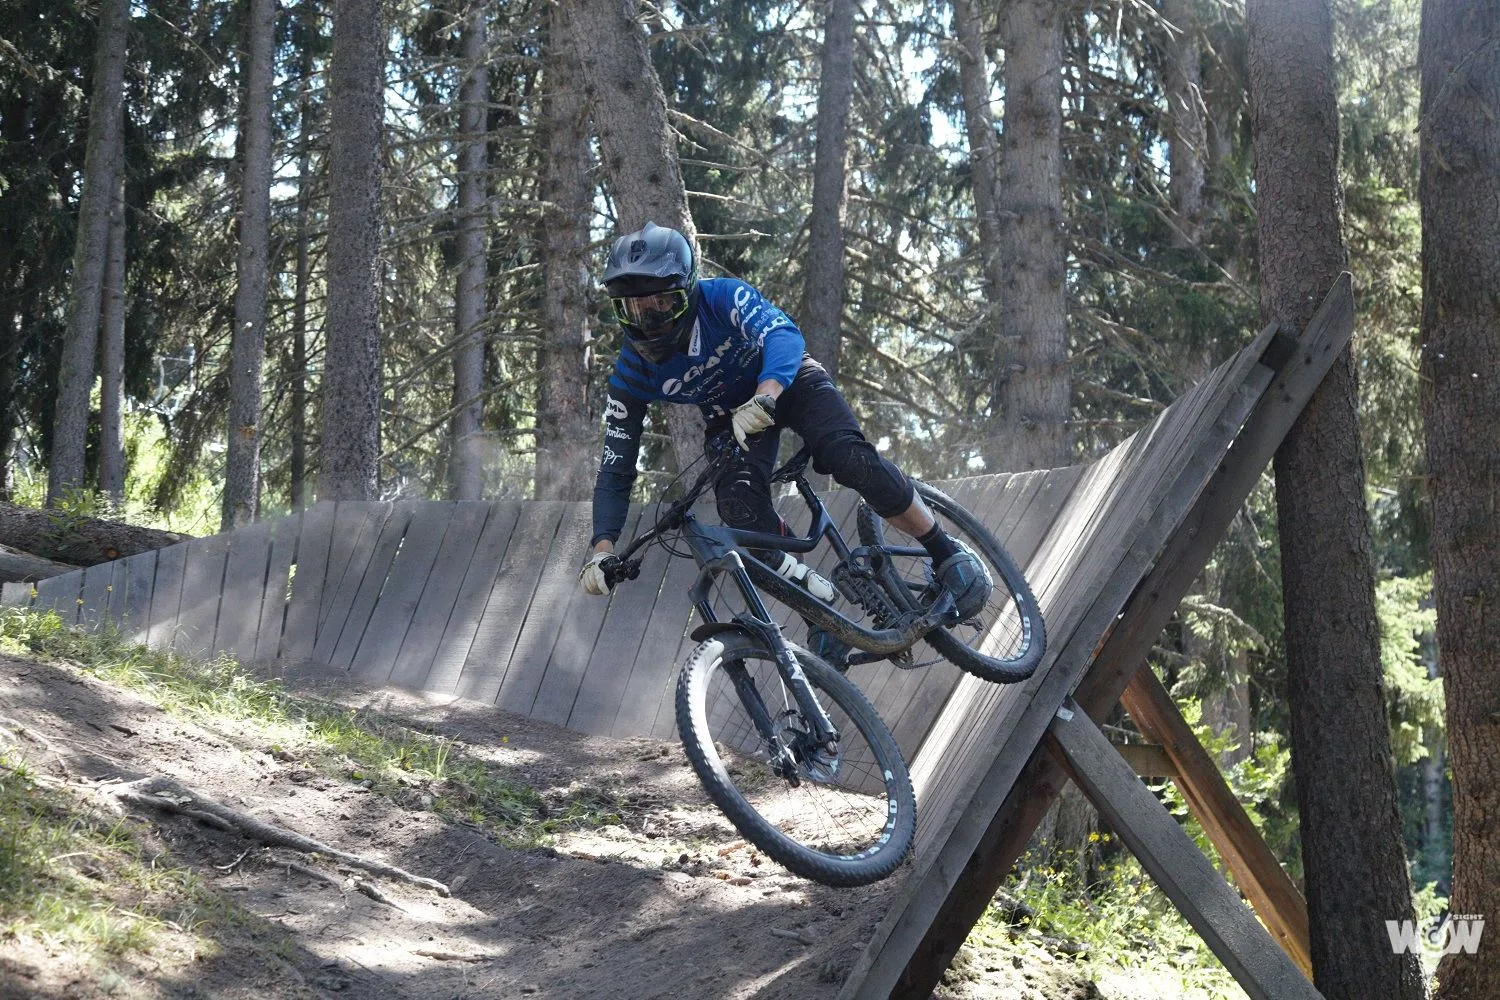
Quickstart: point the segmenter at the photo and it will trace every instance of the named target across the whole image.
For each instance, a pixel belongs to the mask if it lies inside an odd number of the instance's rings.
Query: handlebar
[[[708,464],[684,495],[659,516],[652,527],[639,535],[613,560],[606,560],[602,568],[611,588],[620,581],[637,578],[643,558],[634,555],[662,534],[681,526],[687,512],[710,486],[717,482],[723,474],[742,460],[743,454],[729,429],[717,434],[705,444],[705,453],[708,458]],[[810,461],[810,453],[805,446],[771,477],[773,482],[791,482],[803,475]]]
[[[681,526],[686,513],[712,484],[716,482],[722,473],[739,461],[741,453],[731,433],[726,430],[716,435],[705,444],[705,451],[710,461],[681,499],[672,504],[650,529],[636,536],[625,550],[613,560],[606,560],[602,569],[611,588],[621,580],[637,578],[644,557],[636,557],[636,553],[665,532]]]

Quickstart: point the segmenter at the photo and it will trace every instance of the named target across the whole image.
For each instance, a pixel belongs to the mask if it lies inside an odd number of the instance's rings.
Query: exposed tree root
[[[295,832],[265,822],[211,800],[169,778],[157,776],[108,788],[108,793],[123,802],[184,815],[225,831],[235,832],[269,846],[287,848],[304,853],[322,855],[354,868],[429,889],[444,897],[450,896],[450,889],[441,882],[412,874],[398,867],[346,852]]]

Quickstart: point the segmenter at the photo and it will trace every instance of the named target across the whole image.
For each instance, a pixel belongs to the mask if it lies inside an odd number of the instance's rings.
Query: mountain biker
[[[953,596],[959,617],[972,617],[987,601],[993,584],[981,563],[943,531],[904,474],[865,439],[850,408],[821,365],[805,352],[803,335],[794,322],[747,283],[734,278],[700,278],[693,249],[681,232],[649,222],[641,230],[619,237],[612,246],[602,280],[626,336],[608,383],[603,453],[594,491],[592,552],[579,574],[584,591],[602,597],[610,589],[605,572],[626,519],[645,413],[651,401],[698,405],[706,420],[705,443],[729,429],[745,456],[715,487],[717,510],[725,525],[775,534],[791,533],[773,508],[770,486],[779,437],[782,427],[795,431],[810,447],[815,469],[860,494],[876,513],[926,547],[937,578]],[[786,576],[796,561],[777,567],[777,554],[768,560]]]

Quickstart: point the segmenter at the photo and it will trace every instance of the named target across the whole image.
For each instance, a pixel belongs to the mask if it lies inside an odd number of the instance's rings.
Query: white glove
[[[604,570],[604,564],[616,558],[612,552],[605,552],[601,551],[594,554],[584,565],[580,573],[580,579],[583,591],[592,596],[603,596],[609,593],[611,588],[607,580]]]
[[[731,414],[733,435],[742,450],[749,451],[747,437],[761,432],[772,426],[775,418],[776,400],[768,394],[759,394],[734,409]]]

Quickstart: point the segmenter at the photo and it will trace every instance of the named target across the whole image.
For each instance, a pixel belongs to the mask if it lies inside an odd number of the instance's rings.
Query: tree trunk
[[[40,557],[77,566],[92,565],[185,541],[190,536],[99,519],[71,516],[60,518],[53,512],[0,502],[0,544]]]
[[[582,500],[591,497],[597,445],[598,408],[590,399],[590,304],[584,248],[590,243],[589,226],[593,210],[587,109],[568,7],[559,4],[551,6],[544,109],[548,154],[543,177],[543,196],[547,205],[540,232],[545,280],[543,313],[545,337],[539,351],[540,379],[537,398],[535,494],[537,499]]]
[[[1006,272],[996,354],[1002,417],[994,454],[1001,455],[997,471],[1020,471],[1066,465],[1072,448],[1067,423],[1070,399],[1064,278],[1065,256],[1061,194],[1062,8],[1048,0],[1013,0],[1002,12],[1002,36],[1005,47],[1005,127],[998,207],[1001,235],[1000,258]]]
[[[1361,452],[1356,416],[1356,382],[1351,351],[1343,352],[1275,455],[1293,763],[1297,783],[1315,983],[1328,1000],[1414,999],[1426,996],[1419,956],[1392,952],[1385,921],[1414,918],[1385,704]],[[1261,315],[1293,329],[1302,329],[1347,262],[1340,226],[1341,198],[1337,173],[1339,137],[1333,76],[1331,11],[1327,0],[1250,0],[1247,13],[1262,280]]]
[[[482,387],[485,343],[480,329],[485,307],[486,285],[488,131],[487,126],[488,90],[486,5],[475,4],[468,16],[462,40],[464,77],[460,91],[461,107],[457,236],[458,272],[456,294],[456,324],[453,357],[454,387],[450,458],[451,494],[454,500],[479,501],[482,492],[484,456],[480,438],[483,410]]]
[[[123,382],[124,370],[126,253],[125,228],[124,168],[117,173],[114,199],[111,206],[109,226],[109,251],[103,286],[100,345],[101,402],[100,417],[99,487],[116,509],[123,505],[125,480],[123,418]]]
[[[797,320],[806,339],[808,352],[823,365],[831,377],[837,378],[841,349],[841,324],[845,295],[845,245],[843,227],[846,202],[846,164],[848,119],[852,96],[855,13],[855,0],[828,0],[819,88],[812,206],[809,218],[809,247],[803,297]]]
[[[232,334],[226,475],[221,524],[224,531],[253,522],[257,516],[260,473],[261,405],[269,272],[271,153],[271,110],[274,43],[275,0],[248,0],[249,14],[244,70],[243,155],[234,327]]]
[[[1207,154],[1206,110],[1203,99],[1200,63],[1200,35],[1193,0],[1163,0],[1162,13],[1173,29],[1166,46],[1163,84],[1168,104],[1168,155],[1170,167],[1169,187],[1175,224],[1172,240],[1174,247],[1190,247],[1196,245],[1202,233]]]
[[[292,511],[301,511],[306,504],[306,466],[308,391],[307,317],[311,278],[310,221],[314,183],[312,171],[312,148],[311,135],[314,113],[311,89],[313,67],[311,51],[304,49],[300,61],[302,83],[298,114],[300,142],[295,230],[295,268],[292,319],[292,352],[290,378],[290,413],[289,500]],[[316,28],[312,20],[303,27],[310,35]],[[304,11],[301,16],[315,17]]]
[[[334,5],[329,89],[330,109],[330,179],[325,352],[321,378],[322,422],[319,497],[332,500],[371,500],[377,498],[381,384],[377,289],[380,236],[380,201],[384,42],[380,0],[342,0]]]
[[[49,505],[57,505],[68,490],[84,486],[86,442],[101,311],[101,293],[108,252],[108,222],[122,147],[123,80],[129,25],[129,0],[101,0],[87,143],[64,346],[54,416],[47,496]]]
[[[36,582],[45,578],[76,570],[77,566],[46,559],[0,544],[0,582]]]
[[[680,230],[694,247],[695,256],[701,260],[678,161],[675,134],[668,122],[665,95],[649,57],[645,36],[635,15],[636,0],[578,0],[573,12],[573,50],[579,54],[584,85],[606,173],[614,196],[619,234],[637,230],[648,221]],[[667,406],[663,408],[680,470],[702,456],[702,418],[695,407]]]
[[[999,326],[1006,275],[1001,256],[1002,237],[997,205],[997,190],[1000,162],[992,111],[991,74],[986,54],[982,14],[977,0],[953,0],[953,12],[965,128],[969,148],[970,182],[973,193],[985,295],[984,313],[978,329],[982,352],[993,362],[1002,331]],[[991,370],[992,405],[998,405],[999,376]]]
[[[1500,791],[1496,763],[1500,758],[1500,517],[1500,383],[1496,366],[1500,351],[1500,230],[1500,178],[1495,169],[1500,160],[1500,13],[1495,4],[1424,2],[1419,60],[1421,69],[1421,191],[1423,289],[1421,401],[1433,522],[1432,539],[1439,658],[1444,682],[1453,803],[1453,886],[1449,908],[1455,915],[1500,916]],[[1500,996],[1500,948],[1487,939],[1475,953],[1445,955],[1438,970],[1439,1000],[1467,1000]]]

